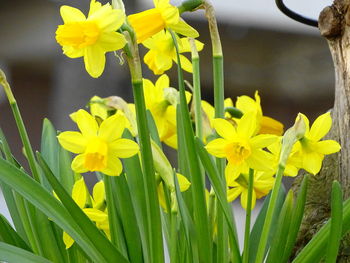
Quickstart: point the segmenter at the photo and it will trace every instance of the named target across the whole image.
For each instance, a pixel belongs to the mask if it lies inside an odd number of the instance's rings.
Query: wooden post
[[[324,8],[319,17],[319,27],[321,35],[326,38],[332,55],[335,71],[335,99],[334,106],[332,110],[333,126],[328,138],[336,140],[341,144],[342,148],[340,153],[327,156],[324,161],[323,167],[318,175],[311,177],[304,217],[296,246],[294,252],[294,256],[299,252],[328,219],[330,215],[330,194],[332,186],[332,182],[335,178],[340,181],[343,189],[345,199],[350,198],[350,17],[349,0],[335,0],[331,6]],[[337,262],[349,262],[350,258],[350,238],[347,236],[342,243]],[[300,182],[300,177],[293,186],[295,190],[299,188]]]

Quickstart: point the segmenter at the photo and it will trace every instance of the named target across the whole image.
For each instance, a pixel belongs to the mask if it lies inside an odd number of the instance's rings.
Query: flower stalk
[[[133,35],[128,30],[125,34],[129,44],[131,55],[127,57],[131,77],[136,113],[141,156],[143,174],[144,178],[144,185],[146,197],[147,215],[148,220],[147,224],[150,236],[149,239],[151,255],[150,262],[163,262],[163,243],[158,196],[157,195],[157,191],[151,146],[149,129],[147,123],[146,107],[143,89],[141,63],[137,43]]]

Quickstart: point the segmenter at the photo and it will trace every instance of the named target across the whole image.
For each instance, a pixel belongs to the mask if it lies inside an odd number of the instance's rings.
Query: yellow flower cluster
[[[56,34],[56,40],[62,47],[63,53],[70,58],[79,58],[83,56],[86,70],[92,77],[97,78],[103,73],[106,59],[104,54],[107,52],[116,51],[124,47],[127,43],[123,34],[117,32],[126,21],[126,17],[123,11],[119,9],[113,9],[109,3],[103,5],[95,0],[91,0],[90,6],[90,10],[87,17],[79,10],[75,8],[67,6],[62,6],[60,11],[64,24],[57,27]],[[177,64],[176,50],[171,35],[168,30],[172,30],[177,33],[187,38],[178,38],[180,53],[190,52],[190,49],[187,37],[197,38],[199,35],[197,31],[180,18],[179,10],[170,4],[168,0],[154,0],[155,8],[128,16],[128,21],[135,31],[137,38],[137,43],[142,43],[149,51],[144,58],[144,61],[155,74],[162,74],[171,68],[174,60]],[[182,55],[180,57],[183,69],[192,73],[192,66],[190,61]],[[202,50],[203,46],[202,42],[196,41],[197,50]]]
[[[104,232],[109,239],[111,238],[108,217],[106,202],[105,197],[105,191],[104,182],[100,181],[94,185],[92,197],[89,193],[83,177],[74,183],[72,191],[72,198],[75,202],[91,220],[95,223],[98,228]],[[69,248],[74,244],[74,240],[65,232],[63,232],[63,240],[67,250]]]
[[[241,195],[241,204],[245,208],[247,204],[248,179],[249,169],[254,169],[255,173],[254,176],[253,207],[256,199],[269,193],[273,186],[274,182],[274,178],[277,168],[282,145],[282,138],[273,134],[275,130],[280,135],[279,129],[273,129],[280,126],[274,119],[271,123],[276,125],[272,129],[268,126],[261,125],[262,119],[263,121],[261,107],[253,107],[248,97],[244,97],[244,101],[237,102],[237,108],[241,109],[244,113],[242,118],[238,120],[229,117],[226,119],[212,119],[211,124],[218,134],[222,137],[211,141],[207,144],[206,149],[213,155],[220,158],[226,158],[228,162],[225,172],[228,189],[228,200],[232,201]],[[289,157],[285,169],[285,175],[290,176],[296,176],[299,169],[303,169],[310,173],[316,175],[320,170],[325,155],[334,153],[340,151],[340,146],[335,140],[329,140],[319,141],[330,131],[332,120],[329,113],[325,113],[317,118],[311,128],[309,128],[309,121],[305,115],[302,115],[307,127],[305,135],[295,144]],[[260,134],[263,126],[265,131],[269,130],[271,134]],[[260,101],[256,93],[256,102]],[[252,107],[245,107],[250,104]]]

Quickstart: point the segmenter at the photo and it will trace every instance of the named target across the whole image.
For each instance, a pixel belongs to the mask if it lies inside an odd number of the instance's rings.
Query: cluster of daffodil
[[[28,160],[30,172],[26,172],[13,157],[4,136],[0,130],[0,172],[1,187],[14,224],[14,228],[0,216],[0,262],[113,262],[158,263],[165,262],[164,252],[168,252],[171,262],[238,263],[287,262],[292,252],[303,214],[307,185],[307,174],[304,179],[295,204],[292,191],[286,195],[281,185],[282,176],[294,177],[304,173],[316,176],[320,172],[325,155],[338,152],[341,147],[335,140],[322,140],[331,129],[332,120],[329,112],[318,117],[310,127],[308,117],[299,113],[293,127],[285,131],[282,123],[263,114],[259,92],[252,97],[240,95],[235,101],[230,98],[224,99],[223,58],[213,7],[205,0],[187,0],[177,7],[168,0],[153,0],[154,8],[127,16],[122,0],[115,0],[106,4],[91,0],[87,17],[78,9],[63,5],[60,10],[63,22],[56,30],[56,39],[66,56],[74,59],[83,57],[87,73],[94,79],[102,75],[105,67],[106,53],[122,51],[120,55],[126,57],[130,70],[134,100],[132,104],[117,96],[104,98],[93,96],[88,104],[89,110],[81,109],[69,115],[79,130],[58,132],[48,120],[44,120],[41,151],[34,155],[18,107],[4,74],[0,71],[0,81],[10,102],[23,143],[25,155]],[[213,55],[214,106],[200,98],[199,52],[205,47],[197,38],[199,33],[179,16],[186,11],[194,11],[200,8],[205,9],[209,24]],[[326,252],[321,253],[329,236],[342,230],[327,223],[319,235],[293,262],[312,263],[322,259]],[[239,197],[246,214],[243,253],[239,247],[231,203]],[[146,49],[143,61],[157,77],[154,81],[142,77],[142,70],[138,49],[140,44]],[[251,231],[251,212],[257,200],[268,195],[257,221]],[[173,61],[177,64],[178,76],[177,89],[165,73],[173,67]],[[165,145],[171,148],[170,153],[177,154],[177,162],[170,162],[164,150]],[[334,242],[327,253],[327,259],[333,256],[340,243]],[[185,90],[184,70],[194,80],[187,82],[190,91]],[[92,172],[97,179],[93,187],[86,181]],[[331,222],[338,222],[341,213],[336,213]],[[341,193],[335,184],[334,195]],[[350,215],[343,219],[349,226]],[[350,211],[350,205],[344,205],[344,211]],[[190,53],[191,59],[185,57],[184,53]]]

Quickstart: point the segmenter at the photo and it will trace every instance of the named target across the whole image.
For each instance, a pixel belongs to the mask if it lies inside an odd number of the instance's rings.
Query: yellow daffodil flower
[[[152,70],[154,74],[159,75],[170,69],[173,65],[173,61],[177,63],[177,59],[176,50],[171,35],[168,31],[162,30],[156,34],[152,37],[143,42],[144,46],[149,49],[149,50],[144,57],[144,61],[147,66]],[[179,52],[182,53],[191,51],[189,43],[187,38],[178,39],[179,47]],[[192,65],[190,61],[184,56],[180,55],[182,69],[188,72],[192,73]],[[199,51],[203,49],[204,44],[197,40],[195,40],[196,46]]]
[[[146,104],[146,108],[149,109],[154,119],[155,123],[157,127],[160,140],[169,146],[176,149],[177,147],[176,115],[176,106],[178,102],[178,91],[170,87],[168,75],[164,75],[160,76],[154,85],[151,81],[147,79],[143,79],[143,86]],[[191,93],[186,92],[187,103],[191,98]]]
[[[128,19],[135,31],[137,36],[137,42],[140,43],[159,32],[166,28],[169,28],[178,33],[182,35],[195,38],[199,36],[198,32],[181,19],[178,8],[170,4],[168,0],[153,0],[155,8],[150,9],[139,13],[133,14],[128,16]]]
[[[328,133],[331,128],[332,120],[329,112],[328,112],[318,117],[310,128],[308,119],[305,115],[301,114],[306,124],[306,131],[304,137],[298,141],[295,145],[293,150],[296,152],[294,156],[296,158],[300,158],[301,164],[301,168],[305,169],[308,172],[315,175],[320,171],[325,154],[326,155],[338,152],[342,148],[337,141],[331,140],[320,140]]]
[[[105,53],[123,48],[126,43],[124,36],[116,31],[121,27],[125,20],[125,15],[121,10],[113,9],[109,3],[104,5],[94,0],[92,0],[90,4],[90,9],[87,19],[85,16],[80,10],[69,6],[62,6],[60,11],[64,24],[58,26],[56,33],[56,41],[62,46],[63,52],[65,55],[71,58],[75,58],[84,57],[84,61],[86,70],[92,77],[96,78],[100,76],[104,70],[105,64]]]
[[[84,181],[83,177],[76,181],[73,187],[72,192],[72,198],[76,203],[90,219],[90,220],[95,222],[97,227],[105,232],[106,236],[110,239],[109,223],[108,219],[108,215],[106,210],[105,199],[105,195],[104,182],[102,181],[96,183],[93,189],[93,197],[90,196],[88,190]],[[74,243],[74,240],[65,232],[63,232],[63,241],[67,249],[71,247]],[[90,207],[92,203],[92,208]]]
[[[271,173],[261,172],[255,172],[254,175],[253,185],[252,198],[252,204],[251,209],[255,208],[256,199],[259,199],[268,194],[272,188],[274,184],[275,179]],[[239,195],[241,199],[241,204],[244,209],[248,208],[247,207],[248,195],[248,189],[249,175],[243,172],[235,181],[230,184],[228,189],[227,196],[228,202],[233,202]]]
[[[255,100],[251,98],[248,96],[239,96],[237,99],[236,103],[236,107],[244,113],[252,111],[256,113],[257,119],[257,133],[260,134],[269,134],[282,135],[284,127],[283,124],[276,120],[270,117],[264,116],[262,111],[261,104],[261,100],[257,90],[255,93]]]
[[[125,118],[121,116],[116,115],[106,118],[99,126],[94,117],[84,110],[80,110],[75,113],[75,118],[77,125],[81,132],[71,131],[63,132],[58,135],[58,139],[63,148],[71,152],[78,154],[71,163],[72,170],[78,173],[84,173],[90,171],[99,171],[107,175],[116,176],[122,172],[122,164],[119,158],[128,158],[138,153],[139,151],[139,146],[134,141],[121,138],[121,136],[125,128]]]
[[[227,183],[229,186],[242,173],[247,173],[250,167],[251,168],[257,171],[268,171],[272,169],[273,162],[273,158],[272,154],[262,150],[273,143],[277,140],[277,136],[271,135],[259,135],[255,136],[256,126],[256,115],[252,112],[248,112],[241,118],[237,126],[235,126],[229,121],[222,119],[216,119],[213,121],[213,125],[217,133],[222,137],[211,141],[206,146],[207,151],[214,156],[221,158],[225,158],[229,161],[226,167],[225,172]]]
[[[127,129],[131,132],[132,136],[137,136],[137,127],[136,120],[135,105],[126,103],[121,97],[113,96],[105,98],[101,98],[98,96],[93,96],[90,100],[89,107],[90,105],[90,112],[94,117],[98,119],[103,120],[110,116],[115,114],[122,116],[125,120],[125,125]],[[74,112],[69,116],[74,120]]]

